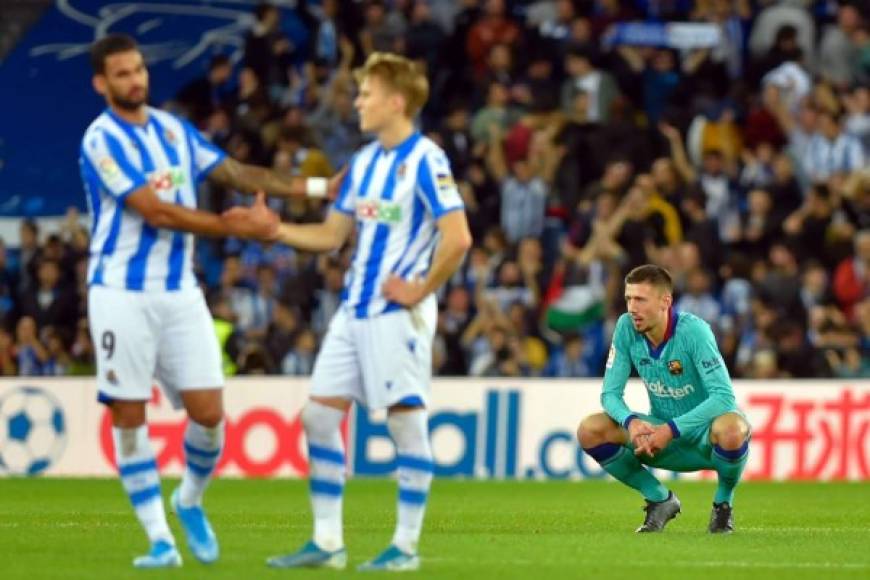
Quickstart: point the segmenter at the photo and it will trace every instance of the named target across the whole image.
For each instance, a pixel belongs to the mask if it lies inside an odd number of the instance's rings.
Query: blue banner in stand
[[[716,25],[701,23],[646,23],[634,22],[614,25],[608,32],[604,39],[606,45],[618,45],[649,46],[672,48],[681,50],[690,49],[711,48],[720,42],[721,30]]]
[[[86,209],[77,163],[81,136],[89,124],[104,107],[104,102],[92,89],[88,49],[94,40],[109,32],[122,32],[134,36],[140,44],[149,64],[152,103],[158,105],[169,99],[186,83],[206,73],[208,61],[216,54],[228,54],[236,63],[242,60],[245,36],[252,23],[256,0],[192,0],[121,2],[108,3],[101,0],[57,0],[0,65],[0,216],[27,216],[60,215],[71,205]],[[304,46],[307,34],[301,22],[291,10],[284,10],[282,29],[296,46]]]

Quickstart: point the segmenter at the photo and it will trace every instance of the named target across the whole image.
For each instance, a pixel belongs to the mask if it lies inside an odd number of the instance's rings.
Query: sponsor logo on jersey
[[[456,186],[455,182],[453,178],[450,174],[444,173],[437,173],[436,176],[436,184],[439,189],[446,190],[454,188]]]
[[[98,163],[98,168],[99,172],[104,179],[110,180],[116,177],[120,174],[120,169],[115,160],[110,157],[103,157]]]
[[[693,385],[688,384],[678,388],[669,387],[658,381],[650,383],[643,381],[648,391],[652,394],[662,398],[670,398],[678,400],[694,393],[695,389]]]
[[[364,200],[358,202],[356,208],[356,217],[361,221],[376,221],[393,225],[398,224],[402,218],[401,206],[397,204],[393,203]]]
[[[185,173],[181,168],[177,167],[170,167],[172,168],[152,172],[148,177],[149,183],[156,193],[167,192],[173,191],[185,183]]]
[[[711,372],[721,366],[721,360],[717,358],[713,358],[715,359],[702,360],[701,364],[704,370],[708,372]]]
[[[638,365],[640,366],[648,366],[652,364],[652,362],[651,360],[647,358],[640,359]]]
[[[669,371],[672,375],[678,376],[683,374],[683,367],[682,363],[678,360],[672,360],[667,362],[667,367]]]

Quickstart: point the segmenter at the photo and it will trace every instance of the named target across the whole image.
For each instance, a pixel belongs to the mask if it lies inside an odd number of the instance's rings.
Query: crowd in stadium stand
[[[652,261],[669,269],[676,284],[675,307],[711,323],[732,377],[870,377],[870,6],[866,2],[709,0],[565,0],[513,3],[502,0],[404,0],[360,2],[325,0],[296,14],[309,33],[305,44],[284,35],[280,9],[258,5],[241,63],[217,54],[203,77],[185,86],[165,107],[185,115],[233,157],[305,176],[331,176],[367,138],[357,128],[352,70],[374,51],[402,52],[426,67],[432,95],[420,119],[421,130],[447,150],[476,242],[463,267],[443,290],[433,364],[437,375],[600,377],[614,322],[624,310],[622,278],[632,267]],[[226,374],[308,375],[331,316],[338,307],[349,250],[316,256],[278,245],[206,239],[198,241],[197,264],[224,352]],[[25,220],[15,264],[1,252],[0,299],[7,327],[0,335],[0,367],[4,374],[85,374],[93,372],[93,345],[87,331],[84,281],[88,233],[73,210],[59,235],[41,236],[36,224]],[[320,221],[328,207],[317,200],[270,200],[286,221]],[[205,187],[201,206],[217,211],[249,200],[238,193]],[[662,24],[669,22],[705,23],[682,41]],[[652,47],[647,35],[664,32]]]

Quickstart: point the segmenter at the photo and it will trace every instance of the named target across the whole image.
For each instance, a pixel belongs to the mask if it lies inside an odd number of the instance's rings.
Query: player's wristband
[[[680,437],[680,432],[676,424],[673,420],[669,420],[666,424],[668,425],[672,432],[673,438],[675,439]]]
[[[629,428],[629,424],[630,426],[631,421],[638,418],[635,414],[630,414],[623,422],[623,426],[627,431]]]
[[[327,196],[329,181],[327,178],[319,177],[310,177],[306,179],[306,196],[313,198],[323,198]]]

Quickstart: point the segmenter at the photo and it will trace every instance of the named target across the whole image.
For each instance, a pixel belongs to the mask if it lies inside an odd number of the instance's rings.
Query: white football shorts
[[[432,346],[437,320],[437,302],[434,295],[426,298],[413,309],[403,309],[364,319],[356,319],[348,308],[340,307],[331,321],[313,370],[310,396],[339,397],[355,400],[373,410],[386,408],[401,402],[428,405],[429,401],[432,363]]]
[[[180,391],[223,388],[224,381],[220,349],[212,319],[201,290],[197,288],[170,292],[138,292],[95,286],[90,287],[88,293],[89,324],[97,361],[97,382],[100,400],[105,402],[113,400],[149,400],[155,378],[176,409],[181,407]]]

